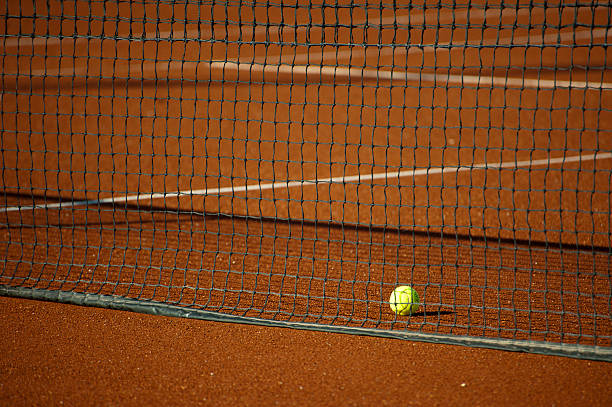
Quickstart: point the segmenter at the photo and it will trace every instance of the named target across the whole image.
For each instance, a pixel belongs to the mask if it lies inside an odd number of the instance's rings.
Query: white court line
[[[500,19],[505,16],[520,16],[526,14],[531,14],[531,10],[523,8],[502,7],[498,8],[459,10],[452,10],[432,11],[429,16],[426,12],[415,15],[403,15],[387,17],[373,17],[364,21],[354,21],[353,24],[360,25],[367,22],[370,28],[394,24],[408,25],[416,29],[427,22],[431,24],[435,21],[439,24],[454,23],[463,20],[460,24],[475,23],[474,19],[486,19],[490,17],[496,17]],[[182,30],[169,30],[150,32],[144,32],[142,36],[132,32],[132,37],[124,39],[131,41],[144,41],[173,39],[178,40],[197,40],[202,39],[202,34],[209,35],[216,31],[225,31],[227,37],[238,36],[244,41],[249,41],[248,37],[241,37],[244,34],[253,34],[253,40],[256,35],[281,33],[294,34],[311,29],[324,29],[317,26],[312,27],[285,27],[256,25],[253,29],[250,25],[246,30],[239,26],[224,27],[213,29],[208,25],[199,29]],[[20,37],[12,35],[0,34],[4,41],[0,41],[0,48],[13,48],[23,46],[53,46],[65,42],[77,44],[98,39],[94,37],[76,37],[69,36],[62,38],[25,35]],[[576,6],[577,9],[586,7],[590,9],[608,7],[608,5],[594,3],[593,5],[583,6]],[[547,5],[546,12],[562,6]],[[111,39],[109,36],[103,39]]]
[[[397,69],[389,71],[385,70],[362,68],[351,68],[334,65],[296,65],[297,62],[308,61],[310,53],[295,54],[290,63],[270,63],[277,62],[280,58],[268,57],[265,62],[215,61],[210,63],[210,67],[224,71],[228,69],[235,69],[240,72],[257,73],[276,73],[349,79],[368,79],[401,82],[435,82],[439,84],[467,84],[481,87],[488,86],[496,86],[510,88],[528,88],[543,89],[566,88],[593,89],[612,89],[612,83],[607,82],[494,76],[461,74],[437,74],[422,72],[411,72]],[[552,44],[559,44],[555,40],[581,39],[588,38],[605,38],[612,35],[612,30],[604,29],[598,29],[591,31],[584,31],[548,34],[542,37],[532,36],[524,36],[512,38],[503,38],[496,42],[485,42],[473,43],[486,46],[511,44],[520,41],[520,45],[530,45],[545,44],[550,39]],[[36,76],[45,75],[87,75],[88,69],[86,65],[77,65],[59,68],[55,70],[47,69],[31,69],[27,74]],[[438,44],[444,48],[433,46],[415,46],[404,48],[398,48],[378,50],[381,55],[403,52],[411,53],[416,52],[431,52],[448,51],[447,46],[456,46],[451,43]],[[339,51],[327,51],[316,54],[317,58],[333,57],[337,59],[365,54],[365,49]],[[158,63],[161,72],[155,72],[154,78],[163,78],[164,63]],[[138,64],[133,72],[138,72]]]
[[[220,195],[228,193],[234,194],[240,192],[260,191],[274,189],[285,189],[315,185],[345,183],[357,181],[369,181],[381,179],[385,180],[430,175],[465,172],[477,169],[493,169],[531,167],[608,159],[612,158],[612,153],[596,153],[594,154],[532,160],[474,164],[462,166],[448,166],[406,170],[371,174],[359,174],[351,176],[340,176],[328,178],[255,184],[194,190],[186,190],[167,193],[156,193],[125,195],[100,199],[27,206],[17,206],[0,208],[0,213],[41,209],[54,209],[90,205],[113,204],[135,201],[177,198],[185,196],[199,196]]]
[[[488,87],[493,86],[503,88],[559,89],[563,88],[611,90],[612,82],[591,81],[502,76],[442,73],[422,72],[424,71],[385,70],[329,65],[304,65],[280,64],[268,64],[222,60],[223,61],[183,63],[179,62],[164,62],[153,65],[147,64],[143,68],[140,63],[115,67],[114,76],[126,79],[160,79],[169,78],[173,68],[180,79],[191,78],[197,78],[201,75],[208,75],[216,72],[228,75],[244,74],[249,76],[254,74],[271,75],[273,79],[267,79],[271,83],[277,83],[279,74],[296,76],[292,79],[297,81],[299,76],[305,77],[306,82],[309,78],[326,78],[332,83],[337,79],[350,81],[366,80],[391,81],[397,84],[430,82],[440,86],[445,84],[458,85],[471,85],[477,87]],[[88,71],[87,67],[68,67],[58,70],[57,74],[80,75],[85,76]],[[52,75],[48,70],[32,70],[29,74],[34,75]]]
[[[450,84],[455,85],[472,85],[476,87],[485,87],[547,89],[571,88],[580,89],[596,89],[607,90],[612,89],[612,82],[555,79],[503,76],[462,74],[436,73],[417,71],[412,72],[398,69],[392,70],[386,70],[330,65],[297,65],[285,63],[276,64],[245,62],[226,60],[192,63],[168,62],[158,63],[154,66],[147,64],[143,70],[140,64],[131,64],[126,68],[116,67],[114,72],[117,77],[123,76],[135,79],[163,79],[168,76],[172,66],[178,66],[177,74],[181,74],[183,78],[188,77],[190,73],[195,76],[206,73],[213,69],[223,73],[264,74],[277,75],[281,74],[320,78],[329,78],[333,84],[335,79],[348,80],[368,80],[391,81],[396,83],[394,84],[432,82],[438,85]],[[85,76],[88,71],[87,66],[59,68],[56,74],[81,75]],[[54,74],[49,70],[30,70],[28,74],[35,76]],[[198,69],[201,67],[210,67],[210,69]],[[151,74],[150,78],[145,77]]]
[[[294,55],[290,64],[279,63],[280,56],[266,56],[264,63],[256,63],[260,58],[256,58],[250,61],[213,61],[209,67],[225,70],[229,68],[235,68],[240,72],[265,72],[303,75],[329,76],[345,79],[369,79],[402,82],[434,82],[438,84],[466,84],[480,87],[495,86],[510,88],[526,88],[545,89],[564,88],[597,89],[612,89],[612,83],[592,81],[565,80],[459,74],[445,74],[417,73],[400,70],[385,70],[361,68],[351,68],[327,65],[294,66],[300,62],[306,62],[310,56],[309,52]],[[610,30],[603,28],[596,30],[545,34],[541,39],[537,36],[503,37],[499,41],[477,42],[469,42],[464,45],[504,45],[508,44],[529,45],[545,44],[550,40],[552,45],[559,44],[559,40],[593,38],[605,38],[612,34]],[[443,12],[433,16],[437,18],[438,23],[466,18],[485,18],[489,15],[502,17],[505,11],[517,16],[531,11],[527,9],[500,8],[487,10],[475,9]],[[449,42],[440,44],[422,44],[405,47],[379,50],[379,55],[402,53],[447,51],[449,46],[457,47],[465,44]],[[32,69],[25,75],[71,76],[88,74],[88,66],[83,64],[55,69]],[[395,23],[417,25],[422,24],[430,17],[425,13],[412,16],[397,16],[372,19],[373,24],[377,22],[381,25]],[[332,57],[336,59],[364,55],[366,48],[356,48],[351,50],[329,51],[313,54],[318,58]],[[175,31],[166,31],[153,34],[146,32],[146,38],[186,38],[188,33],[200,33],[196,30],[188,30],[187,32]],[[40,38],[5,38],[4,47],[25,45],[20,41],[30,42],[34,46]],[[160,72],[155,71],[155,78],[163,77],[163,66],[160,66]],[[70,39],[75,42],[88,39]],[[266,30],[270,27],[255,27]],[[237,27],[235,31],[240,32],[241,28]],[[140,40],[136,37],[131,40]]]
[[[560,88],[601,89],[612,89],[612,83],[607,82],[530,78],[482,75],[430,73],[426,72],[412,72],[401,70],[385,70],[358,68],[352,68],[329,65],[302,65],[280,64],[257,64],[245,62],[221,61],[211,62],[209,66],[223,71],[229,68],[246,74],[261,73],[298,75],[324,78],[354,80],[364,79],[405,83],[414,82],[434,82],[438,84],[446,84],[473,85],[477,87],[494,86],[509,88],[553,89]]]
[[[469,45],[476,47],[481,46],[491,47],[497,45],[517,45],[521,46],[540,45],[562,45],[561,41],[565,41],[577,39],[595,39],[612,37],[612,29],[602,28],[593,30],[583,30],[571,32],[553,33],[546,34],[542,36],[534,35],[528,35],[512,37],[501,37],[492,41],[470,41],[463,43],[454,41],[432,44],[409,44],[405,47],[396,45],[379,48],[377,54],[381,56],[421,53],[448,53],[454,51],[462,50]],[[302,63],[314,58],[322,60],[326,58],[349,58],[364,55],[367,50],[362,47],[352,47],[354,48],[338,51],[329,50],[322,52],[299,53],[293,57],[289,56],[291,63]],[[265,57],[266,63],[280,61],[280,56]],[[605,45],[596,43],[591,45],[600,46]],[[265,59],[261,57],[256,59],[257,61]]]
[[[253,28],[244,29],[238,26],[225,27],[223,26],[219,29],[212,29],[207,25],[201,29],[179,30],[168,30],[156,32],[145,32],[143,38],[134,33],[130,41],[148,41],[162,39],[191,39],[196,40],[202,38],[197,34],[211,34],[216,31],[225,31],[226,37],[239,36],[244,33],[256,35],[277,33],[281,32],[281,27],[257,25]],[[67,37],[63,38],[52,37],[28,36],[18,37],[0,34],[0,38],[6,38],[0,44],[7,48],[11,48],[23,46],[46,46],[57,45],[64,41],[76,44],[96,39],[92,38]],[[424,24],[426,19],[434,19],[426,16],[425,12],[414,16],[397,16],[378,18],[352,23],[361,25],[366,22],[374,27],[393,23],[419,25]],[[439,13],[439,23],[447,23],[466,18],[477,18],[485,16],[485,11],[481,9],[453,11],[445,10]],[[512,8],[503,8],[495,9],[487,9],[488,14],[502,15],[504,12],[513,13],[517,15],[525,14],[528,10],[523,8],[518,11]],[[308,30],[308,27],[283,27],[282,32],[289,34]],[[312,27],[318,29],[323,27]]]

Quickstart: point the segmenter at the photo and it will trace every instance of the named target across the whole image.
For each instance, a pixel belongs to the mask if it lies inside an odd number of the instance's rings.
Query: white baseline
[[[210,188],[195,190],[187,190],[165,193],[153,193],[126,195],[97,199],[24,206],[16,206],[0,208],[0,213],[45,209],[53,209],[70,208],[80,206],[125,203],[125,202],[174,198],[179,198],[185,196],[203,196],[231,194],[254,191],[323,185],[324,184],[339,184],[353,182],[361,182],[382,179],[386,180],[428,175],[455,173],[477,170],[546,166],[578,162],[611,159],[612,153],[607,152],[566,157],[548,158],[541,159],[464,165],[435,167],[369,174],[360,174],[349,176],[341,176],[326,178],[295,181],[285,181],[269,183],[263,183],[215,188]]]

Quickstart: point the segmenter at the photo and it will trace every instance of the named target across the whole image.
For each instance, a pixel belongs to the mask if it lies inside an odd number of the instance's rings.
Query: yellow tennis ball
[[[390,298],[390,307],[392,311],[399,315],[409,315],[418,310],[420,305],[418,292],[409,286],[399,286],[392,291]]]

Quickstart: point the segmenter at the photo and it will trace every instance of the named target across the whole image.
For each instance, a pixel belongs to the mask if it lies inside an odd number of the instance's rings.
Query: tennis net
[[[4,2],[0,7],[2,207],[0,211],[0,294],[191,317],[376,335],[612,360],[612,215],[612,91],[610,5],[596,2],[568,4],[442,1],[430,2],[273,2],[172,2],[46,1]],[[418,313],[399,317],[388,308],[391,291],[398,285],[412,285],[422,298]]]

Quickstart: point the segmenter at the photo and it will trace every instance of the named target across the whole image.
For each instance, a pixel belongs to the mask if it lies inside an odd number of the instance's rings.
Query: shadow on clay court
[[[78,219],[74,216],[68,216],[63,219],[47,216],[45,225],[51,227],[97,226],[119,225],[131,223],[147,224],[163,222],[167,223],[211,219],[232,219],[255,222],[263,224],[294,223],[304,226],[321,227],[340,230],[354,229],[370,233],[396,233],[423,238],[431,238],[488,244],[494,244],[499,247],[526,247],[548,249],[563,250],[592,253],[612,253],[612,248],[607,246],[523,239],[461,233],[444,232],[437,230],[424,230],[408,229],[404,227],[390,226],[386,227],[361,224],[344,224],[327,221],[322,221],[303,219],[276,219],[272,217],[258,217],[232,214],[205,212],[193,210],[184,210],[158,206],[152,204],[144,205],[125,203],[118,204],[106,203],[100,203],[80,206],[72,206],[72,212],[79,210],[87,215]],[[34,202],[55,203],[60,202],[57,198],[39,195],[5,192],[5,197],[15,198],[26,202],[30,205]],[[40,227],[41,225],[15,224],[15,227],[28,228]],[[128,213],[136,214],[137,220],[128,219]],[[124,219],[116,215],[118,211],[122,211],[126,214]],[[7,225],[0,225],[0,229],[13,227],[9,221]],[[19,211],[20,221],[24,212]],[[52,209],[58,214],[61,209]],[[70,207],[60,211],[71,211]],[[156,219],[155,215],[163,217]],[[94,216],[97,212],[99,217]],[[65,202],[75,202],[76,200]],[[148,218],[143,214],[148,214]]]

